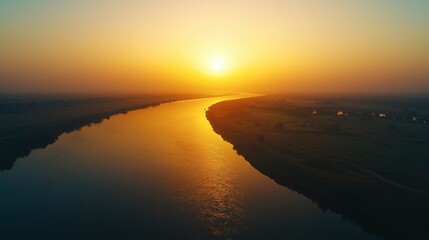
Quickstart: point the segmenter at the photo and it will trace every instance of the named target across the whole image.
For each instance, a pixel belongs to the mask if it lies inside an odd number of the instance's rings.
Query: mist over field
[[[429,0],[296,1],[288,0],[144,0],[63,1],[53,0],[0,0],[0,193],[0,238],[8,240],[47,239],[96,239],[217,240],[323,239],[378,240],[428,239],[429,189]]]

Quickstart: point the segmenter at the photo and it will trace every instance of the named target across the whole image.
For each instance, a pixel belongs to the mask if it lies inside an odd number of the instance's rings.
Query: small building
[[[378,116],[379,114],[379,118],[386,118],[386,114],[384,113],[379,113]]]
[[[315,109],[312,113],[313,116],[316,116],[317,115],[317,111]]]
[[[338,111],[337,114],[337,116],[344,116],[344,112],[342,111]]]

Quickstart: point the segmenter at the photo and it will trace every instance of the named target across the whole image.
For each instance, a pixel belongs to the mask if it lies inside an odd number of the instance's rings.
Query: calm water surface
[[[100,124],[82,128],[78,131],[60,136],[59,140],[45,149],[33,151],[30,156],[18,160],[12,170],[0,173],[0,239],[373,239],[356,225],[343,219],[340,215],[322,211],[308,199],[276,183],[256,170],[242,157],[235,152],[231,145],[214,132],[205,117],[205,109],[217,102],[242,96],[225,97],[182,101],[130,112],[125,115],[118,115]]]

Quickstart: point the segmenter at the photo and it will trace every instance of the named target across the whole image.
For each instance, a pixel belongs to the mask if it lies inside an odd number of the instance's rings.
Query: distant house
[[[316,116],[317,115],[317,111],[315,109],[312,113],[313,116]]]
[[[386,114],[384,113],[379,113],[378,116],[379,114],[379,118],[386,118]]]
[[[338,111],[337,114],[337,116],[344,116],[344,112],[342,111]]]

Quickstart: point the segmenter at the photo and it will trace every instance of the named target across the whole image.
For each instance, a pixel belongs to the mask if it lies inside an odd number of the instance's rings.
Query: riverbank
[[[0,170],[7,170],[12,168],[15,161],[18,158],[27,156],[33,149],[44,148],[48,145],[54,143],[61,134],[71,132],[79,129],[84,126],[98,123],[116,114],[124,114],[130,111],[138,109],[145,108],[173,101],[207,97],[203,95],[169,95],[166,94],[162,95],[146,95],[124,96],[100,96],[96,97],[82,96],[4,96],[0,98]]]
[[[426,120],[429,116],[426,99],[373,99],[315,98],[304,97],[290,98],[283,96],[267,96],[222,102],[211,106],[206,115],[215,131],[227,141],[257,169],[277,182],[306,196],[318,204],[321,209],[337,212],[371,232],[389,239],[424,239],[429,236],[429,232],[426,228],[425,217],[429,212],[428,202],[429,180],[427,173],[429,169],[428,157],[429,129]]]

